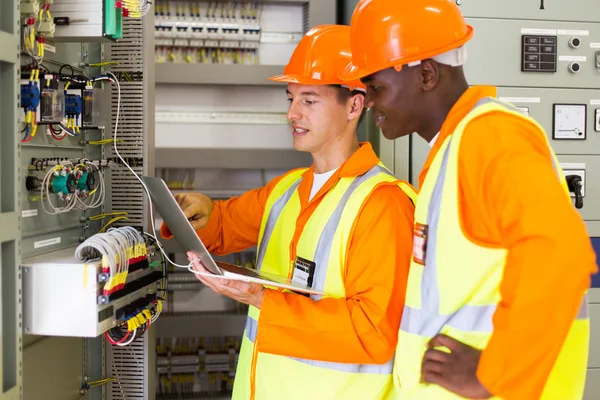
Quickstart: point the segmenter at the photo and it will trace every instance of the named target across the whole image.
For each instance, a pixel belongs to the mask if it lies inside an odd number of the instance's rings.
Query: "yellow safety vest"
[[[490,98],[481,99],[442,145],[432,163],[420,192],[415,214],[415,230],[413,256],[408,283],[407,293],[399,335],[394,368],[394,380],[401,399],[430,399],[441,400],[462,398],[436,385],[420,384],[422,359],[428,342],[436,334],[441,333],[479,349],[485,348],[493,331],[492,317],[500,298],[499,288],[506,262],[507,250],[486,248],[471,242],[464,235],[459,222],[458,185],[458,153],[462,136],[466,125],[475,118],[490,112],[502,112],[522,118],[536,127],[540,135],[545,136],[543,129],[532,119],[524,116],[511,106]],[[589,339],[589,322],[587,301],[584,297],[579,314],[573,323],[544,389],[542,399],[570,400],[582,398],[586,374]],[[565,201],[570,201],[565,180],[555,155],[550,148],[554,166],[566,192]]]
[[[393,390],[392,370],[393,359],[382,365],[364,365],[328,362],[295,358],[259,352],[255,348],[260,310],[251,306],[248,313],[234,384],[233,399],[282,400],[333,399],[382,399]],[[335,298],[345,298],[344,273],[346,262],[346,251],[353,225],[363,203],[378,184],[397,181],[380,163],[361,176],[341,178],[325,196],[305,225],[296,247],[297,256],[316,263],[312,286]],[[298,188],[305,170],[298,170],[287,175],[277,184],[269,195],[263,216],[259,238],[256,269],[288,277],[295,267],[290,252],[290,246],[301,209]],[[399,187],[415,202],[416,194],[409,184],[400,181]],[[312,300],[319,300],[321,296],[311,295]]]

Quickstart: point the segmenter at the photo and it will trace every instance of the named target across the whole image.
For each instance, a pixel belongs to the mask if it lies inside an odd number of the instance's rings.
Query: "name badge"
[[[292,277],[292,282],[306,286],[312,287],[314,275],[316,264],[313,262],[300,257],[296,257],[294,267],[294,271]]]
[[[416,263],[424,266],[426,261],[427,240],[428,230],[428,226],[422,224],[416,223],[414,228],[413,235],[413,261]]]

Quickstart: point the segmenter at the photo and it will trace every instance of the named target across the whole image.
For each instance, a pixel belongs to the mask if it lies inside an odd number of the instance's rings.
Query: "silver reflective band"
[[[260,271],[264,259],[265,253],[276,223],[283,209],[294,193],[302,180],[301,176],[299,179],[292,184],[280,198],[276,200],[271,209],[268,217],[262,239],[259,246],[256,269]]]
[[[578,312],[578,315],[576,316],[576,320],[584,320],[589,318],[589,307],[588,305],[587,292],[584,296]]]
[[[247,338],[253,343],[256,341],[257,334],[258,328],[258,324],[257,320],[254,319],[249,316],[247,316],[245,327],[245,333]]]
[[[323,291],[325,284],[330,254],[334,236],[340,221],[344,209],[350,197],[359,186],[364,182],[380,173],[388,174],[393,176],[389,171],[376,164],[375,166],[365,173],[355,178],[349,186],[337,206],[324,228],[317,244],[313,260],[317,266],[313,280],[313,288]],[[311,298],[316,301],[321,299],[322,295],[311,295]]]
[[[291,359],[314,367],[350,373],[375,374],[392,374],[394,357],[391,360],[384,364],[379,365],[375,364],[358,364],[340,363],[320,361],[289,357]],[[246,337],[254,344],[256,340],[258,327],[258,322],[249,316],[248,315],[246,322]]]
[[[438,239],[439,219],[450,150],[452,145],[453,135],[448,140],[448,144],[444,152],[441,166],[435,184],[428,209],[427,224],[429,228],[429,234],[425,262],[421,284],[421,309],[413,308],[405,305],[401,322],[401,331],[421,336],[432,337],[439,333],[445,325],[467,332],[474,332],[491,333],[493,329],[492,319],[497,305],[476,306],[465,305],[451,315],[440,315],[439,310],[440,298],[437,274],[437,258],[436,247]],[[514,111],[519,111],[514,108],[492,98],[485,98],[477,102],[471,112],[478,107],[491,102],[502,106]],[[583,299],[577,319],[588,319],[587,294]],[[563,179],[556,164],[554,157],[551,157],[553,166],[559,178]]]

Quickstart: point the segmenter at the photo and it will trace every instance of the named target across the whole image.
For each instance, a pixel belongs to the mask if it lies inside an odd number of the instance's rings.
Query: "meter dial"
[[[586,105],[570,104],[554,104],[553,123],[553,139],[572,140],[586,140]]]

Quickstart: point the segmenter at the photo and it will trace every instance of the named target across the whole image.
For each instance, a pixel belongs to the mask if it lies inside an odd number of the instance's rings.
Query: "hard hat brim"
[[[284,74],[267,78],[272,81],[292,83],[305,84],[328,84],[320,80],[312,79],[305,77],[293,74]]]
[[[366,87],[359,81],[344,81],[340,80],[332,81],[326,81],[314,79],[309,78],[293,74],[284,74],[282,75],[274,76],[267,79],[274,81],[281,82],[302,84],[309,85],[339,85],[344,86],[351,90],[359,90],[366,91]]]

